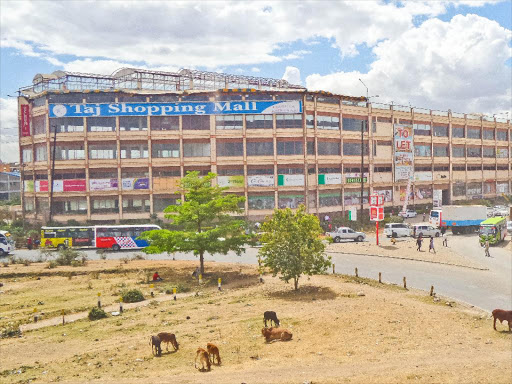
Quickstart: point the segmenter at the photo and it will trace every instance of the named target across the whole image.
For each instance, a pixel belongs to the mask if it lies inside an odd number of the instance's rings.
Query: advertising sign
[[[379,206],[383,205],[384,201],[384,197],[381,195],[377,194],[374,194],[370,195],[370,205],[373,206]]]
[[[70,179],[66,180],[63,180],[63,191],[66,192],[79,192],[86,191],[86,180],[84,179]]]
[[[392,202],[392,191],[391,189],[388,189],[384,190],[374,190],[374,193],[378,195],[383,197],[385,203],[386,202]]]
[[[21,136],[24,137],[29,136],[31,135],[30,128],[30,112],[29,105],[21,105]]]
[[[407,190],[408,188],[405,186],[401,186],[400,189],[399,194],[400,192],[400,201],[404,201],[406,200],[406,196]],[[411,188],[411,190],[409,192],[409,200],[412,200],[414,197],[414,193]]]
[[[431,181],[433,180],[433,176],[431,171],[422,171],[420,172],[414,172],[414,181]]]
[[[361,183],[361,173],[345,173],[345,182],[348,183]],[[368,173],[364,173],[363,176],[363,182],[365,182],[365,184],[368,180]]]
[[[395,181],[404,180],[409,180],[413,175],[413,132],[412,125],[394,124],[394,149],[395,177]]]
[[[48,180],[36,180],[35,183],[35,192],[48,192]]]
[[[422,199],[428,199],[432,198],[432,188],[430,187],[415,187],[415,193],[414,191],[415,199],[421,200]]]
[[[118,190],[118,180],[116,179],[90,179],[89,182],[89,187],[90,191],[111,191]]]
[[[328,174],[319,174],[318,177],[318,184],[320,185],[341,184],[342,184],[342,174],[340,173],[330,173]]]
[[[243,188],[245,185],[245,180],[243,175],[237,175],[235,176],[219,176],[217,177],[217,181],[218,185],[222,187],[239,188]]]
[[[122,181],[122,189],[125,190],[145,190],[149,189],[149,178],[123,178]]]
[[[441,207],[442,205],[442,190],[438,189],[434,189],[433,192],[433,207]]]
[[[278,175],[278,186],[303,186],[304,184],[304,179],[305,181],[304,175]]]
[[[253,175],[247,177],[248,181],[248,186],[259,187],[273,187],[275,183],[275,180],[274,175]]]
[[[207,102],[185,102],[163,103],[119,103],[97,104],[49,104],[49,118],[68,117],[80,117],[143,116],[161,116],[194,115],[257,114],[285,114],[302,113],[302,103],[299,99],[290,101],[229,101]]]
[[[24,191],[27,192],[34,192],[34,181],[32,180],[25,180],[24,183]]]
[[[372,206],[370,208],[370,220],[373,221],[380,221],[384,220],[384,207]]]

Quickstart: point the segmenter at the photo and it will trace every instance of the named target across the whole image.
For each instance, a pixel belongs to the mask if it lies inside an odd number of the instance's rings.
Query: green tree
[[[217,176],[213,172],[203,177],[199,177],[199,171],[190,172],[179,183],[185,197],[184,201],[178,200],[177,205],[172,205],[165,208],[165,217],[176,226],[177,230],[155,230],[143,234],[141,238],[150,240],[150,246],[144,249],[148,253],[165,252],[169,253],[180,252],[193,252],[200,260],[200,272],[204,274],[204,254],[227,254],[230,250],[240,255],[244,249],[244,245],[250,242],[250,236],[245,234],[245,221],[238,219],[236,215],[242,213],[239,204],[244,202],[246,198],[226,193],[227,187],[212,186],[212,180]]]
[[[297,291],[300,276],[304,274],[311,275],[324,272],[331,264],[330,257],[326,257],[324,253],[325,247],[319,237],[323,232],[317,217],[306,213],[305,208],[302,204],[296,212],[288,208],[281,210],[275,209],[272,219],[262,225],[263,234],[261,238],[263,245],[260,250],[260,254],[263,260],[263,265],[269,268],[274,276],[280,273],[281,279],[287,282],[292,279],[294,280],[294,287]]]

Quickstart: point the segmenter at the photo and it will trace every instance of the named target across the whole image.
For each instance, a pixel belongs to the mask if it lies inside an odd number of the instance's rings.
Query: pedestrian
[[[488,238],[485,242],[485,246],[484,244],[485,250],[485,256],[487,257],[491,257],[489,252],[489,248],[490,244],[489,245],[489,241]]]
[[[159,275],[157,271],[156,271],[153,276],[153,282],[158,282],[163,281],[163,280]]]
[[[430,238],[429,249],[429,254],[431,250],[436,254],[435,248],[434,245],[434,238],[432,237]]]
[[[27,240],[27,248],[30,250],[34,249],[33,248],[33,241],[31,237],[28,237]]]
[[[391,241],[393,245],[396,245],[396,242],[397,234],[394,230],[392,233]]]
[[[447,242],[447,237],[445,233],[446,232],[442,232],[442,236],[443,240],[442,242],[443,246],[448,247]]]
[[[419,236],[418,237],[416,242],[417,244],[417,251],[420,251],[421,253],[422,240],[423,240],[421,235]]]
[[[426,216],[425,212],[424,214],[423,212],[423,222],[425,222]]]

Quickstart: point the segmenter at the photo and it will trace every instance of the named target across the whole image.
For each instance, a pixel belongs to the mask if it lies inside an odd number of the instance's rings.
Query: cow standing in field
[[[273,340],[275,340],[288,341],[292,339],[293,334],[286,329],[284,329],[269,327],[271,328],[262,328],[262,334],[265,338],[267,343]]]
[[[265,311],[264,314],[264,324],[266,328],[267,326],[267,321],[270,321],[270,325],[272,326],[272,322],[279,327],[280,323],[280,322],[277,317],[276,312],[272,311]]]
[[[509,311],[500,309],[496,309],[492,311],[492,315],[494,319],[493,329],[496,330],[496,320],[499,320],[501,324],[504,320],[508,322],[509,332],[512,330],[511,325],[512,327],[512,311]]]
[[[221,363],[220,355],[219,350],[217,346],[211,343],[207,343],[207,351],[211,359],[211,363],[214,364],[215,364],[215,357],[217,360],[217,365],[220,365]]]
[[[156,356],[161,356],[162,351],[161,348],[161,341],[159,337],[157,336],[150,336],[150,340],[149,344],[150,346],[151,344],[153,356],[154,355],[156,351]]]
[[[179,348],[179,345],[174,334],[172,333],[162,332],[157,335],[160,339],[162,343],[166,343],[166,350],[169,351],[168,346],[170,342],[176,352]]]
[[[195,362],[194,363],[194,367],[198,368],[197,367],[197,362],[198,356],[202,367],[201,370],[205,371],[205,365],[206,363],[207,370],[210,371],[211,369],[211,365],[208,352],[202,348],[198,348],[196,354]]]

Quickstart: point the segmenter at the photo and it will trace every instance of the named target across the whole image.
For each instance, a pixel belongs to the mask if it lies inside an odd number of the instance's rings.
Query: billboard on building
[[[302,102],[299,100],[291,100],[287,101],[228,101],[206,102],[184,102],[162,103],[115,103],[93,104],[49,104],[49,118],[70,117],[101,117],[124,116],[166,116],[189,115],[215,115],[238,114],[285,114],[302,113]]]
[[[413,129],[412,125],[400,124],[394,124],[394,153],[395,175],[395,181],[405,180],[409,180],[413,175]]]
[[[305,181],[304,175],[278,175],[278,186],[304,186],[304,179]]]
[[[111,191],[118,190],[118,180],[116,179],[89,179],[89,187],[90,191]]]
[[[274,175],[252,175],[247,177],[248,181],[248,186],[253,187],[273,187],[275,183],[275,180]]]
[[[319,174],[318,177],[318,184],[321,185],[342,184],[342,174],[340,173],[330,173],[326,174]]]
[[[391,202],[393,201],[392,194],[392,189],[386,189],[382,190],[374,190],[373,193],[383,197],[384,198],[384,202]]]
[[[67,179],[65,180],[53,180],[53,192],[86,192],[86,179]],[[49,184],[48,180],[36,180],[35,185],[35,192],[49,192]]]
[[[414,172],[414,181],[432,181],[433,179],[433,175],[431,171],[421,171],[419,172]]]
[[[345,181],[347,184],[354,183],[361,183],[361,173],[345,173]],[[368,178],[369,174],[368,173],[364,173],[363,176],[363,182],[368,182]]]
[[[30,109],[28,104],[24,105],[21,105],[21,117],[20,121],[21,129],[21,136],[24,137],[29,136],[31,135],[30,128]]]
[[[34,192],[34,181],[32,180],[25,180],[24,183],[24,192]]]
[[[123,178],[122,181],[122,189],[125,190],[148,190],[149,188],[149,178],[145,177],[146,178]]]
[[[233,176],[219,176],[217,177],[217,181],[218,185],[222,187],[239,188],[244,188],[245,184],[245,180],[243,175],[235,175]]]
[[[441,207],[442,205],[442,192],[444,192],[440,189],[434,189],[433,192],[433,207]]]
[[[428,199],[432,198],[433,194],[432,193],[432,188],[429,186],[416,186],[414,190],[414,195],[416,200]]]

